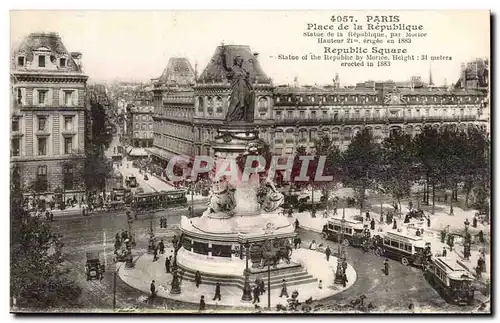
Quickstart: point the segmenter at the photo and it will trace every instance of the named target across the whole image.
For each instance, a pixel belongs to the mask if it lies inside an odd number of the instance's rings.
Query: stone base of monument
[[[202,217],[189,219],[184,216],[181,221],[182,241],[183,247],[178,251],[177,260],[183,279],[194,281],[196,271],[200,272],[203,284],[216,284],[217,281],[226,286],[234,286],[244,289],[244,270],[247,264],[246,255],[249,254],[248,265],[250,272],[250,282],[254,284],[256,277],[265,280],[267,289],[268,268],[267,263],[263,258],[263,252],[266,242],[271,248],[271,253],[284,255],[290,253],[295,235],[294,229],[286,217],[277,214],[239,215],[228,218],[211,217],[209,213],[205,213]],[[299,264],[280,259],[277,263],[273,261],[269,269],[271,277],[271,289],[280,288],[284,278],[289,286],[311,283],[317,280],[311,275]],[[250,247],[248,253],[245,248],[246,244]]]

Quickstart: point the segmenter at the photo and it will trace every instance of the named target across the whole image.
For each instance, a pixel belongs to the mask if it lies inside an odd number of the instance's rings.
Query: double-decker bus
[[[472,304],[474,300],[474,289],[472,285],[474,280],[471,274],[462,267],[455,261],[450,258],[444,257],[435,257],[430,262],[426,268],[424,275],[426,279],[440,295],[446,301],[453,304],[462,305]]]
[[[380,256],[391,258],[400,261],[404,266],[411,265],[419,266],[425,264],[429,257],[430,253],[430,243],[426,242],[419,236],[413,236],[405,233],[394,231],[390,231],[381,235],[380,243],[382,243],[376,247],[375,253]]]
[[[323,226],[322,235],[322,239],[331,239],[338,242],[341,238],[343,241],[339,241],[346,246],[350,245],[357,246],[361,246],[365,243],[370,239],[369,232],[361,221],[349,219],[343,219],[340,217],[331,217],[327,219],[327,224]]]
[[[165,208],[169,206],[182,205],[187,203],[186,190],[173,190],[171,191],[165,191],[149,193],[143,193],[135,195],[132,200],[132,207],[137,210],[152,210],[161,208]]]

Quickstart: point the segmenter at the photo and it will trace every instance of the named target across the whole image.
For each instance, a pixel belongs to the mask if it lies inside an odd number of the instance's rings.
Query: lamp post
[[[154,253],[155,245],[155,238],[153,224],[153,212],[150,212],[150,226],[149,231],[150,237],[148,247],[148,253],[150,254]]]
[[[343,244],[344,236],[344,232],[345,212],[345,208],[344,206],[343,211],[341,225],[341,233],[339,233],[338,249],[337,266],[336,270],[334,283],[337,284],[343,284],[343,272],[342,265],[345,257],[344,254],[345,253]]]
[[[468,219],[466,219],[466,221],[464,223],[465,230],[464,241],[464,252],[463,250],[465,260],[469,260],[470,252],[470,247],[471,241],[470,235],[468,232],[468,230],[470,223]]]
[[[173,278],[171,283],[171,287],[170,294],[177,295],[181,293],[180,281],[178,272],[177,259],[177,255],[179,247],[178,248],[179,242],[179,241],[176,236],[173,241],[174,249],[174,259],[172,268]]]
[[[250,246],[250,244],[247,240],[244,246],[245,249],[246,267],[244,271],[244,276],[245,280],[244,283],[243,294],[241,300],[245,302],[253,301],[252,300],[252,295],[249,280],[250,273],[249,266]]]
[[[126,262],[125,264],[126,268],[131,268],[135,267],[135,265],[133,261],[132,254],[132,250],[131,252],[132,247],[131,246],[131,242],[129,238],[127,242],[126,240],[126,245],[127,255]]]

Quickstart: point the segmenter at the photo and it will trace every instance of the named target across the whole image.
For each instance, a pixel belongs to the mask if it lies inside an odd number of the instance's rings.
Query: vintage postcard
[[[12,312],[187,313],[354,313],[460,313],[491,314],[492,236],[490,221],[491,172],[490,105],[490,11],[329,11],[11,11],[10,78],[10,158],[11,218],[10,307]]]

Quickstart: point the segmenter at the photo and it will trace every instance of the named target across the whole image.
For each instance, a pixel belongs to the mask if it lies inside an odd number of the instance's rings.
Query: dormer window
[[[24,66],[25,64],[25,57],[23,56],[19,56],[18,59],[17,63],[19,67],[20,66]]]
[[[66,58],[60,58],[60,67],[66,67]]]
[[[45,67],[45,56],[41,55],[39,56],[38,57],[38,66],[41,67]]]

